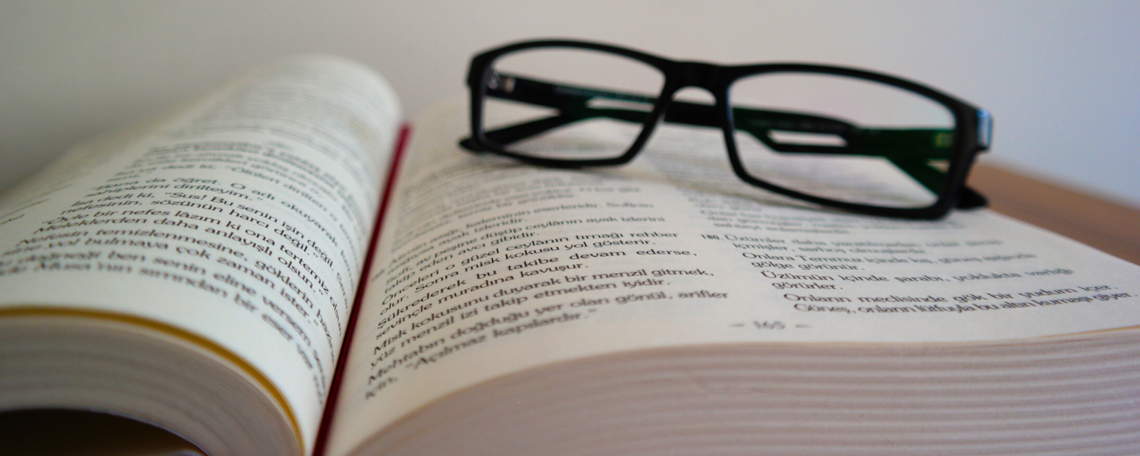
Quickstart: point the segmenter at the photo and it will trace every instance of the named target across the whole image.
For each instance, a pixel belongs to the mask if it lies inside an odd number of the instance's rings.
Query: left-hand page
[[[165,334],[210,356],[230,361],[278,404],[296,436],[289,445],[304,453],[310,452],[330,384],[366,253],[401,116],[393,90],[372,71],[354,63],[330,57],[304,57],[265,68],[164,119],[82,145],[40,175],[4,197],[0,206],[0,322],[78,320]],[[103,403],[101,398],[82,397],[84,393],[22,384],[4,387],[37,367],[17,368],[14,362],[0,368],[0,409],[72,405],[130,414]],[[0,339],[0,358],[17,359],[12,353],[27,344]],[[174,377],[201,375],[190,365]],[[204,441],[226,431],[206,429]],[[131,369],[129,361],[103,369]],[[185,436],[199,431],[174,429]],[[223,404],[199,404],[203,408],[227,406]],[[186,425],[209,428],[209,422]]]

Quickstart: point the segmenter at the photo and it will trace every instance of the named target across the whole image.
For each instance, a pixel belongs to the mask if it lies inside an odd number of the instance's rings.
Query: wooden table
[[[969,184],[988,198],[993,210],[1071,238],[1133,263],[1140,264],[1140,209],[1128,206],[991,165],[979,164],[971,172]]]

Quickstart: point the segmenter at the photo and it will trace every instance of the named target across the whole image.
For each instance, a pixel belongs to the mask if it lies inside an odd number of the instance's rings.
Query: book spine
[[[395,151],[388,169],[387,183],[381,194],[381,201],[374,224],[362,273],[353,301],[353,307],[348,321],[344,339],[333,376],[333,383],[326,399],[324,411],[312,454],[316,456],[323,456],[326,452],[328,437],[332,426],[341,387],[341,380],[347,360],[366,285],[371,279],[373,261],[377,244],[383,227],[383,223],[391,200],[391,194],[411,133],[411,125],[405,122],[401,127],[395,146]]]

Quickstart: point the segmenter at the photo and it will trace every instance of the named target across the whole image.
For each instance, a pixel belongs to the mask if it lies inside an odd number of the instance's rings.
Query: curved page
[[[294,59],[250,76],[150,129],[104,139],[77,150],[9,197],[0,210],[0,315],[106,315],[118,321],[149,320],[210,341],[249,365],[279,399],[297,431],[300,448],[311,447],[335,366],[370,235],[400,113],[393,92],[372,70],[335,58]]]

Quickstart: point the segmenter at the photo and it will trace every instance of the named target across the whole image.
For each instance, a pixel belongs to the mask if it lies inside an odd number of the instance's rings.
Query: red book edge
[[[333,383],[326,400],[325,406],[312,455],[317,456],[324,456],[342,383],[340,380],[346,365],[353,335],[364,295],[365,284],[369,281],[375,250],[391,197],[392,190],[410,137],[411,125],[406,122],[401,125],[389,169],[387,182],[381,196],[381,201],[358,286],[355,294],[353,308],[349,320],[333,377]]]

